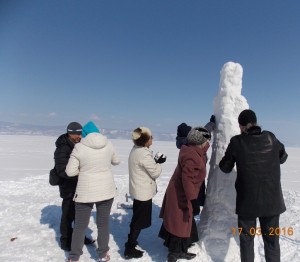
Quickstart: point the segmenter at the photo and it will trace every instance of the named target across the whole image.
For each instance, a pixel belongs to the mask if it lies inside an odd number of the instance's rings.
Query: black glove
[[[165,162],[166,160],[166,156],[164,154],[157,152],[154,158],[155,162],[161,164]]]
[[[199,214],[200,212],[200,207],[198,203],[197,199],[192,199],[194,200],[191,200],[193,211],[193,216],[195,216]]]
[[[210,122],[215,123],[215,115],[211,115],[210,120]]]

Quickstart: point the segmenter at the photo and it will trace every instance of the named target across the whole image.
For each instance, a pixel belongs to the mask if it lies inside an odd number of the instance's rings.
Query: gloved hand
[[[215,123],[215,115],[211,115],[210,120],[210,122]]]
[[[155,162],[161,164],[165,162],[166,160],[166,156],[163,154],[159,152],[157,152],[154,158]]]
[[[200,212],[200,207],[198,203],[197,199],[192,199],[194,200],[191,200],[193,211],[193,215],[195,216],[199,214]]]

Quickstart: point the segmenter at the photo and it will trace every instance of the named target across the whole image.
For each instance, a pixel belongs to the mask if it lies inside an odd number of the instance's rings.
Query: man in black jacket
[[[236,213],[238,216],[238,227],[236,231],[240,233],[240,253],[242,262],[254,262],[254,235],[262,235],[264,242],[265,256],[266,262],[280,262],[280,257],[279,234],[275,233],[279,228],[279,217],[286,209],[282,193],[280,177],[281,177],[280,164],[284,163],[288,156],[282,143],[276,138],[274,134],[268,131],[262,131],[257,124],[256,114],[251,110],[248,109],[241,112],[238,118],[241,134],[232,137],[224,156],[219,164],[220,169],[226,173],[231,172],[236,163],[237,177],[235,184],[237,194],[236,199]],[[256,218],[259,218],[260,223],[260,227],[256,227]]]
[[[73,228],[72,225],[75,219],[75,203],[73,199],[76,189],[78,178],[78,176],[74,177],[68,177],[65,171],[70,155],[76,143],[80,142],[82,135],[82,127],[79,123],[75,122],[71,122],[67,128],[67,133],[61,135],[56,141],[56,149],[54,153],[55,168],[57,173],[61,178],[61,181],[59,185],[60,197],[63,199],[62,204],[62,212],[60,226],[61,237],[60,240],[61,244],[61,248],[66,251],[71,251],[71,244]],[[86,237],[85,240],[85,244],[91,244],[95,242],[95,241]]]

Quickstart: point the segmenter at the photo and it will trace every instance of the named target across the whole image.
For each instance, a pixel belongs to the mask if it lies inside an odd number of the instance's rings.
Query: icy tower
[[[212,144],[212,154],[210,158],[210,169],[207,182],[207,192],[205,206],[202,211],[198,228],[200,240],[200,250],[205,251],[208,256],[208,261],[238,261],[241,259],[235,254],[239,254],[238,237],[233,235],[231,228],[237,228],[237,217],[235,213],[235,200],[236,194],[234,186],[236,175],[235,168],[230,174],[225,174],[219,169],[218,165],[225,152],[231,137],[240,133],[239,127],[237,119],[241,111],[249,108],[248,104],[245,98],[241,95],[243,70],[240,64],[228,62],[223,67],[220,73],[220,80],[218,93],[214,100],[214,113],[216,117],[216,127]]]

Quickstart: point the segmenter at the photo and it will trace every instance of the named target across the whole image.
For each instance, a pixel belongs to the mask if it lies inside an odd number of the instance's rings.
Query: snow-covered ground
[[[59,197],[58,188],[48,185],[48,172],[54,165],[53,157],[55,137],[40,136],[2,135],[0,139],[0,197],[1,201],[0,216],[0,261],[22,261],[26,262],[43,261],[64,261],[66,254],[59,248],[59,223],[61,211],[60,207],[61,201]],[[300,207],[300,170],[299,166],[300,160],[300,148],[286,148],[289,157],[287,161],[282,167],[282,183],[287,210],[281,217],[280,223],[282,228],[293,228],[289,235],[282,230],[280,238],[281,248],[281,262],[300,262],[300,241],[299,237]],[[158,181],[158,193],[153,200],[153,212],[152,227],[142,231],[139,240],[140,246],[145,252],[143,258],[137,261],[166,261],[167,250],[157,236],[162,221],[158,216],[165,190],[169,180],[177,164],[178,151],[174,142],[154,141],[152,148],[154,152],[159,151],[167,155],[167,162],[163,164],[163,172]],[[120,165],[113,168],[118,189],[118,195],[114,202],[111,213],[111,222],[110,253],[112,262],[119,261],[125,261],[122,256],[131,218],[131,209],[118,209],[118,203],[125,201],[125,195],[128,191],[128,178],[127,159],[133,143],[128,140],[112,140],[119,154],[122,161]],[[205,250],[197,246],[192,247],[191,252],[197,252],[198,256],[190,261],[213,262],[223,262],[224,258],[216,258],[212,260],[210,255],[218,249],[218,243],[210,243],[205,245]],[[84,247],[80,261],[95,261],[97,257],[94,247]],[[264,261],[262,236],[257,236],[255,243],[256,261]],[[88,232],[92,237],[96,239],[95,209],[91,217]],[[238,242],[238,237],[231,236],[228,240],[228,247],[231,242]],[[227,257],[235,257],[234,261],[238,261],[239,253]],[[214,228],[211,228],[211,234],[214,234]],[[227,231],[231,233],[231,227]]]

